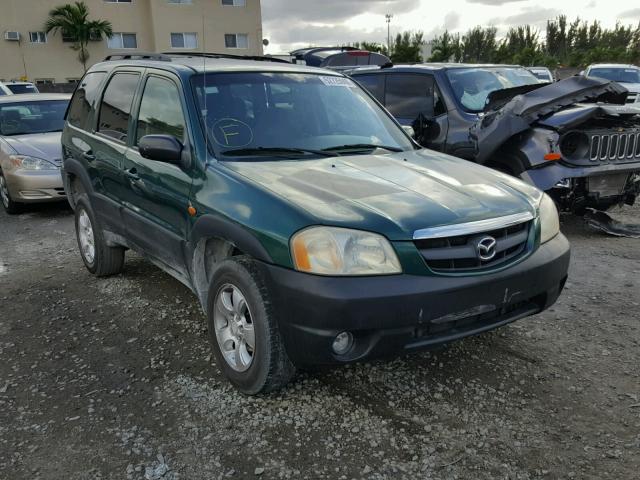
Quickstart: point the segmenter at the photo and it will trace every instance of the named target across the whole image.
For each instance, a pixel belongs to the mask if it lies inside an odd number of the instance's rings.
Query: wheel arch
[[[80,193],[89,193],[93,192],[93,187],[88,173],[79,161],[72,159],[65,159],[64,166],[63,185],[70,205],[75,210],[77,200],[76,196]]]

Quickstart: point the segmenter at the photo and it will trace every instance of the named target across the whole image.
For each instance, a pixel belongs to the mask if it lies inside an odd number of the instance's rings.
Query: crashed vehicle
[[[568,241],[559,231],[558,213],[553,201],[545,193],[511,176],[418,146],[374,100],[352,80],[334,71],[303,66],[219,55],[190,53],[111,60],[93,65],[78,86],[68,110],[62,138],[64,184],[75,212],[79,254],[88,270],[99,277],[122,271],[126,249],[133,249],[187,285],[197,295],[209,319],[209,335],[218,366],[236,387],[249,394],[276,389],[290,381],[296,367],[347,363],[430,348],[499,327],[545,310],[556,301],[566,281],[570,254]]]
[[[640,106],[625,103],[627,90],[617,83],[599,78],[572,77],[553,84],[541,83],[527,70],[518,66],[447,64],[422,64],[354,70],[348,73],[366,88],[405,126],[411,126],[419,143],[424,146],[483,164],[518,177],[549,193],[561,209],[581,214],[589,207],[604,210],[616,204],[633,204],[640,190]]]

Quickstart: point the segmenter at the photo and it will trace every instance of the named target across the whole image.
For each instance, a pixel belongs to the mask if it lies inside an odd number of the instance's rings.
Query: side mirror
[[[402,128],[411,138],[415,139],[415,131],[413,127],[409,125],[403,125]]]
[[[139,151],[141,156],[148,159],[173,164],[181,164],[183,145],[174,137],[170,135],[146,135],[141,138],[138,144]]]

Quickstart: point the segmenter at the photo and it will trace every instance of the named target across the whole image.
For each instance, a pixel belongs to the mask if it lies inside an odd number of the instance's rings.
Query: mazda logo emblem
[[[477,242],[476,249],[478,258],[482,261],[488,261],[494,258],[497,252],[496,251],[497,241],[492,236],[487,236],[482,238]]]

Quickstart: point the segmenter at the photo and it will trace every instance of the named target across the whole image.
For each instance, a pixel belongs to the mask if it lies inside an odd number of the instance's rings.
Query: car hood
[[[17,154],[31,156],[59,163],[62,157],[61,142],[61,132],[48,132],[45,133],[22,135],[4,137],[5,141],[14,149]]]
[[[640,83],[619,83],[630,92],[635,93],[640,93]]]
[[[355,155],[308,160],[280,161],[224,162],[226,166],[275,194],[309,215],[312,223],[354,228],[382,233],[392,240],[411,240],[415,231],[423,228],[467,222],[524,212],[534,212],[541,195],[540,191],[512,177],[467,161],[429,150],[418,151],[379,155]]]
[[[482,163],[488,160],[497,149],[513,136],[530,128],[533,123],[547,120],[552,115],[580,102],[604,102],[614,104],[624,104],[628,90],[618,83],[598,78],[575,76],[553,83],[536,86],[528,91],[523,87],[494,92],[487,98],[487,105],[501,105],[480,118],[470,129],[470,137],[476,146],[476,161]],[[510,91],[515,95],[508,101]]]

